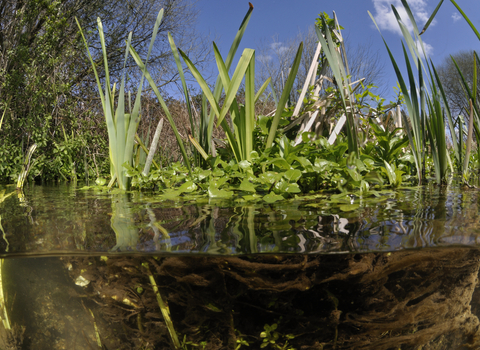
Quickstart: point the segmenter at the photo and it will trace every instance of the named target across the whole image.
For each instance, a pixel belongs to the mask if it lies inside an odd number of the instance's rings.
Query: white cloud
[[[380,29],[390,31],[402,36],[398,23],[391,7],[391,3],[395,7],[403,22],[411,32],[413,27],[408,18],[409,18],[405,9],[401,3],[401,0],[372,0],[375,12],[373,15]],[[420,30],[428,19],[430,14],[427,10],[427,0],[410,0],[409,5]],[[435,24],[434,20],[431,25]]]
[[[273,57],[270,55],[258,55],[257,58],[260,62],[265,64],[273,60]]]
[[[454,12],[451,17],[452,17],[454,23],[461,19],[463,17],[461,16],[460,15],[460,14],[456,12]]]
[[[288,46],[287,48],[282,42],[272,42],[274,43],[270,44],[270,47],[275,53],[280,54],[281,54],[288,50]]]
[[[423,41],[423,46],[425,50],[426,56],[429,57],[433,55],[433,50],[434,52],[433,46]],[[416,42],[417,49],[420,55],[423,57],[422,51],[423,53],[423,51],[419,41]]]

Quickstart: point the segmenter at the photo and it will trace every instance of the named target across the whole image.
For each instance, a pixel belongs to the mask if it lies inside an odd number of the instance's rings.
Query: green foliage
[[[57,116],[65,110],[71,108],[72,99],[68,98],[70,85],[66,81],[65,76],[57,72],[67,56],[71,57],[77,42],[62,43],[62,36],[67,26],[67,17],[60,11],[61,3],[37,0],[25,2],[23,9],[12,16],[12,21],[18,24],[18,28],[25,28],[15,38],[11,45],[2,58],[5,63],[0,72],[0,98],[5,106],[4,115],[7,111],[7,118],[3,127],[2,145],[0,145],[0,153],[10,153],[10,164],[0,169],[0,181],[4,182],[15,177],[20,170],[19,154],[24,154],[29,146],[36,143],[41,154],[49,155],[51,147],[51,135],[55,125],[58,121]],[[16,31],[17,27],[11,30]]]
[[[325,12],[321,12],[318,16],[316,20],[315,25],[321,32],[324,36],[328,33],[330,33],[332,40],[336,45],[338,48],[341,44],[341,43],[337,36],[333,34],[333,31],[337,29],[336,27],[335,20],[334,18],[330,18],[328,14]],[[341,26],[339,26],[340,29],[345,29]],[[327,30],[328,27],[328,32]]]
[[[207,342],[203,341],[199,343],[195,343],[191,341],[187,341],[186,339],[186,335],[185,335],[181,344],[181,349],[185,350],[198,349],[203,350],[207,346]]]
[[[403,134],[400,128],[396,128],[392,131],[384,130],[383,126],[378,125],[374,120],[370,119],[369,123],[374,137],[365,147],[362,151],[363,157],[368,157],[374,161],[376,166],[383,166],[385,161],[388,165],[384,169],[386,174],[390,173],[386,170],[390,167],[399,169],[398,171],[404,170],[404,172],[410,173],[410,168],[414,160],[410,153],[411,152],[406,152],[409,142],[407,135]]]
[[[304,142],[296,146],[284,135],[279,134],[275,142],[275,146],[261,153],[253,150],[250,161],[244,160],[239,162],[233,158],[227,161],[222,155],[208,158],[210,169],[195,168],[191,171],[177,162],[166,168],[154,170],[147,176],[142,175],[140,170],[129,166],[127,175],[132,177],[132,186],[141,189],[153,189],[161,191],[163,199],[188,198],[199,195],[215,198],[234,199],[241,202],[260,201],[271,203],[303,194],[322,190],[329,191],[374,193],[373,188],[377,186],[381,188],[386,182],[395,188],[401,184],[403,171],[383,161],[376,163],[372,156],[366,155],[357,158],[351,153],[347,153],[348,145],[341,136],[336,144],[330,145],[324,137],[309,142],[310,133],[304,133]],[[258,137],[266,136],[269,118],[261,118],[254,134]]]
[[[403,5],[413,27],[413,38],[394,6],[392,8],[410,53],[411,61],[403,42],[402,47],[407,67],[409,87],[405,82],[394,57],[384,39],[383,39],[399,82],[408,110],[408,116],[412,126],[412,132],[406,128],[416,165],[419,182],[425,181],[425,163],[427,147],[427,140],[430,144],[430,151],[434,162],[436,182],[440,183],[445,181],[447,166],[447,153],[445,129],[445,118],[442,103],[447,104],[441,89],[437,84],[440,84],[432,62],[427,60],[424,45],[421,39],[415,19],[406,1],[402,0]],[[418,82],[414,77],[414,71],[412,67],[412,61],[418,72]],[[455,129],[450,129],[451,134],[455,135]],[[372,20],[376,23],[371,13]]]
[[[275,349],[290,350],[295,350],[294,348],[288,345],[288,340],[295,338],[292,334],[288,334],[284,335],[280,334],[277,330],[278,325],[275,323],[271,325],[265,324],[263,333],[262,331],[259,337],[263,338],[263,342],[259,348],[265,348],[269,345]],[[284,344],[279,344],[279,340],[283,340],[281,339],[284,338],[285,342]]]
[[[130,45],[132,38],[132,33],[130,33],[127,40],[124,64],[124,71],[122,76],[118,100],[115,104],[115,85],[111,88],[108,65],[108,60],[102,22],[97,17],[98,29],[102,49],[105,73],[105,92],[103,91],[98,73],[80,24],[77,19],[77,24],[80,30],[95,76],[100,95],[103,111],[106,121],[109,139],[109,151],[111,167],[111,186],[116,178],[120,189],[126,190],[129,186],[124,165],[131,166],[133,159],[134,137],[137,130],[140,119],[140,108],[143,83],[146,73],[146,63],[142,65],[143,74],[140,81],[133,109],[129,113],[125,113],[125,68],[128,57],[128,52],[134,49]],[[148,52],[146,62],[148,61],[159,27],[163,17],[163,8],[158,14]],[[138,64],[138,55],[134,50],[132,53]]]
[[[25,156],[24,163],[22,167],[22,170],[18,177],[17,184],[17,189],[22,190],[24,185],[24,183],[31,168],[32,164],[32,157],[37,147],[37,144],[33,144],[28,150]]]
[[[23,163],[23,153],[21,147],[11,143],[5,142],[0,145],[0,182],[12,182],[17,179],[17,175],[20,171],[21,167]]]
[[[358,157],[359,156],[358,139],[357,131],[354,119],[353,104],[353,94],[349,83],[349,79],[346,68],[339,51],[337,49],[337,44],[333,41],[331,31],[323,18],[322,17],[323,24],[322,29],[325,29],[325,35],[318,26],[316,28],[317,36],[321,44],[325,55],[333,74],[335,80],[339,87],[337,90],[340,92],[343,109],[346,118],[347,136],[349,151],[353,153]],[[349,107],[347,108],[347,100]]]

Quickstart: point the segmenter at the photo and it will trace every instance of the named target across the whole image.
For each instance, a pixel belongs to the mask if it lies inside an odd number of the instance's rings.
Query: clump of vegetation
[[[291,103],[290,96],[302,55],[303,45],[299,46],[283,91],[276,105],[288,108],[277,108],[269,115],[256,115],[256,106],[270,83],[269,79],[255,92],[255,51],[248,48],[244,51],[232,76],[228,72],[252,12],[253,8],[249,8],[226,59],[222,58],[214,43],[213,47],[219,72],[213,93],[199,71],[186,54],[176,48],[171,37],[170,43],[182,80],[192,133],[189,137],[196,166],[192,167],[181,138],[177,137],[178,146],[182,149],[183,161],[149,171],[131,162],[122,163],[133,188],[161,191],[163,199],[171,199],[193,194],[207,195],[211,198],[233,198],[243,201],[263,200],[270,203],[302,194],[324,190],[346,192],[359,191],[365,195],[377,195],[375,189],[385,186],[398,187],[412,170],[410,157],[396,157],[405,153],[406,136],[400,137],[398,128],[388,133],[388,122],[380,125],[378,115],[392,106],[382,107],[383,100],[371,92],[371,86],[363,87],[361,81],[350,82],[347,65],[340,53],[345,50],[342,38],[334,40],[331,30],[340,30],[337,20],[329,19],[326,14],[321,14],[318,23],[319,48],[297,102]],[[181,56],[202,89],[202,103],[197,128],[193,116],[195,107],[191,102],[180,61]],[[132,54],[162,106],[174,131],[178,132],[158,89],[140,57],[131,49]],[[321,73],[329,66],[337,83],[343,82],[341,86],[330,86],[323,93],[322,88],[331,79]],[[224,132],[226,140],[212,138],[215,122]],[[364,101],[367,95],[375,101],[375,109]],[[359,142],[360,133],[367,146],[362,153]],[[321,71],[315,70],[319,59],[325,61]],[[329,136],[324,132],[334,127],[333,133]],[[374,109],[377,121],[370,120]],[[359,94],[354,93],[361,85],[363,91]],[[344,126],[346,131],[345,137],[340,133]],[[378,147],[373,144],[382,138]],[[318,58],[321,51],[325,57]],[[240,89],[244,80],[245,87]],[[321,127],[312,126],[321,123]]]

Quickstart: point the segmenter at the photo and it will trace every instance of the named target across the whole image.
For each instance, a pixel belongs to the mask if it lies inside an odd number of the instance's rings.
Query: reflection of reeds
[[[6,237],[5,232],[1,224],[1,220],[2,218],[0,214],[0,230],[2,234],[2,236],[7,245],[5,252],[8,252],[9,248],[9,243]],[[5,195],[5,189],[1,191],[0,192],[0,204],[6,199],[10,196],[14,194],[16,192],[10,192],[9,194]],[[1,270],[0,268],[0,272],[1,274]]]
[[[111,226],[115,233],[116,239],[116,245],[110,250],[115,251],[122,251],[135,248],[138,242],[138,231],[134,226],[133,215],[127,195],[112,196],[112,211]]]
[[[3,310],[2,315],[2,322],[5,329],[6,330],[11,330],[11,326],[8,315],[7,313],[5,300],[3,290],[3,276],[2,271],[3,259],[0,259],[0,309],[2,309]]]

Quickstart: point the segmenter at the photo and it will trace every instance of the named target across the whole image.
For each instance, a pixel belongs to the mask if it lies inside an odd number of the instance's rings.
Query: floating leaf
[[[231,198],[233,195],[233,191],[221,190],[212,186],[211,185],[208,189],[208,194],[210,198]]]
[[[197,188],[196,184],[195,183],[191,181],[187,181],[179,187],[179,191],[184,192],[192,192],[196,190]]]
[[[107,179],[103,178],[100,177],[96,179],[95,183],[100,186],[104,186],[106,184],[106,180]]]
[[[241,191],[252,192],[256,192],[256,190],[254,186],[248,179],[244,179],[241,184],[239,188]]]
[[[203,170],[201,171],[197,174],[197,177],[199,181],[200,181],[210,176],[211,175],[211,171],[209,170]]]
[[[163,199],[171,200],[179,198],[181,196],[182,192],[178,190],[166,190],[160,197]]]
[[[279,180],[283,177],[283,173],[269,172],[265,172],[267,173],[260,174],[258,178],[261,182],[269,184],[272,184]]]
[[[271,120],[274,118],[261,115],[259,116],[258,117],[258,122],[257,120],[258,125],[260,128],[263,135],[268,135],[269,129],[269,123],[271,126]]]
[[[324,159],[316,159],[314,165],[319,168],[320,173],[321,172],[324,171],[328,171],[332,169],[334,167],[339,165],[337,164]]]
[[[284,198],[283,196],[272,193],[269,193],[263,197],[263,200],[268,203],[273,203],[277,201],[284,200]]]
[[[383,179],[376,171],[372,171],[365,175],[364,180],[370,182],[376,182],[380,184],[383,184]]]
[[[213,170],[212,175],[216,177],[221,177],[226,173],[222,170],[217,168]]]
[[[385,161],[384,162],[385,168],[382,167],[382,169],[387,175],[389,179],[389,181],[391,185],[395,185],[397,181],[396,173],[395,172],[391,165]]]
[[[221,187],[228,181],[228,177],[221,177],[219,178],[211,179],[209,183],[210,187],[220,188]]]
[[[347,171],[353,180],[358,182],[362,180],[362,176],[354,169],[346,168]]]
[[[259,199],[263,199],[261,198],[263,197],[257,194],[255,194],[251,195],[243,196],[243,199],[246,201],[258,201]]]
[[[340,204],[339,209],[345,212],[352,211],[353,211],[359,208],[359,204],[347,204],[345,205],[341,205]]]

